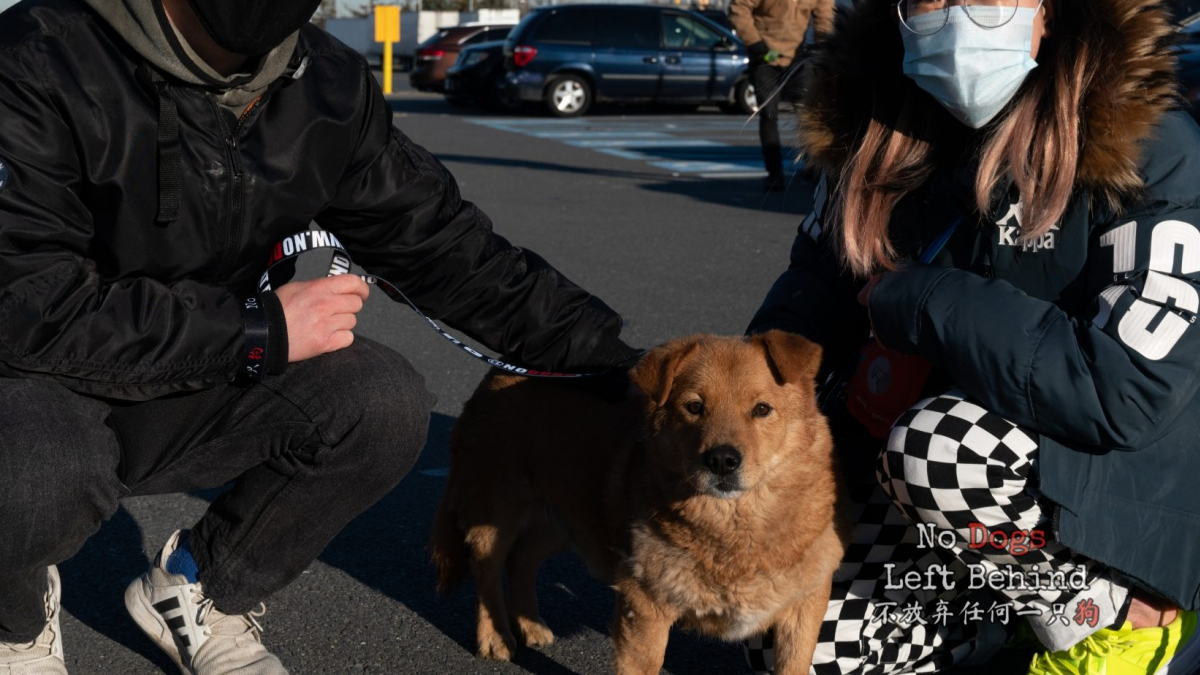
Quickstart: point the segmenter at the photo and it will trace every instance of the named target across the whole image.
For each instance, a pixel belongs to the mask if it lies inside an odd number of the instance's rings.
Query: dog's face
[[[647,409],[647,449],[652,463],[696,493],[733,499],[753,488],[787,462],[796,461],[814,443],[824,423],[815,404],[814,379],[820,363],[821,349],[801,336],[775,330],[749,339],[696,336],[667,343],[648,352],[629,375],[645,397]]]

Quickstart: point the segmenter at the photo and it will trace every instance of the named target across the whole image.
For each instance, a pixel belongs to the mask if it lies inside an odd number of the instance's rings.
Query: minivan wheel
[[[545,101],[550,114],[557,117],[575,117],[584,115],[592,103],[592,94],[590,84],[580,76],[572,74],[567,74],[555,77],[547,84],[545,91]]]
[[[748,78],[743,78],[735,84],[733,101],[724,103],[721,107],[725,112],[743,115],[752,115],[757,111],[758,107],[755,92],[753,85]]]

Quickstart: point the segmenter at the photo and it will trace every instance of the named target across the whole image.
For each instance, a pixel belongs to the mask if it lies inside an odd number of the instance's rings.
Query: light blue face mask
[[[957,119],[970,127],[978,129],[994,118],[1014,96],[1028,74],[1037,64],[1030,56],[1034,22],[1041,4],[1036,8],[1018,8],[1011,20],[997,28],[985,28],[977,24],[998,18],[990,16],[991,12],[1007,12],[1012,10],[994,7],[972,7],[974,22],[961,4],[950,7],[946,25],[939,31],[930,35],[920,35],[912,31],[925,32],[935,30],[944,18],[940,12],[919,15],[906,20],[913,30],[900,25],[905,49],[903,72],[938,101]]]

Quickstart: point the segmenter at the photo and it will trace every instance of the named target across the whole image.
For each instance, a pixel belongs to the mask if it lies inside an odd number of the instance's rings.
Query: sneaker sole
[[[1200,672],[1200,628],[1191,637],[1183,649],[1177,652],[1170,662],[1161,668],[1155,675],[1194,675]]]
[[[127,589],[125,595],[125,605],[128,612],[143,633],[162,649],[178,667],[182,675],[192,675],[191,671],[184,666],[181,655],[174,641],[173,634],[163,618],[153,607],[145,587],[146,581],[144,577],[138,577]],[[161,638],[164,634],[169,638],[165,641]]]

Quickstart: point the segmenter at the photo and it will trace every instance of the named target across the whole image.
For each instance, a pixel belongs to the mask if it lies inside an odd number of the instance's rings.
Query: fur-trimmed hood
[[[1163,0],[1054,0],[1059,13],[1076,10],[1079,3],[1086,3],[1092,19],[1068,36],[1052,24],[1049,40],[1087,40],[1097,67],[1089,69],[1081,114],[1084,120],[1076,185],[1112,195],[1133,193],[1143,187],[1138,172],[1141,142],[1148,136],[1163,113],[1178,104],[1174,48],[1177,33]],[[895,120],[905,100],[928,108],[928,115],[944,115],[949,129],[960,127],[933,99],[902,73],[903,45],[893,0],[856,0],[855,5],[838,14],[833,35],[817,46],[805,64],[799,96],[799,147],[807,164],[834,174],[840,173],[859,144],[872,116],[882,121]]]

